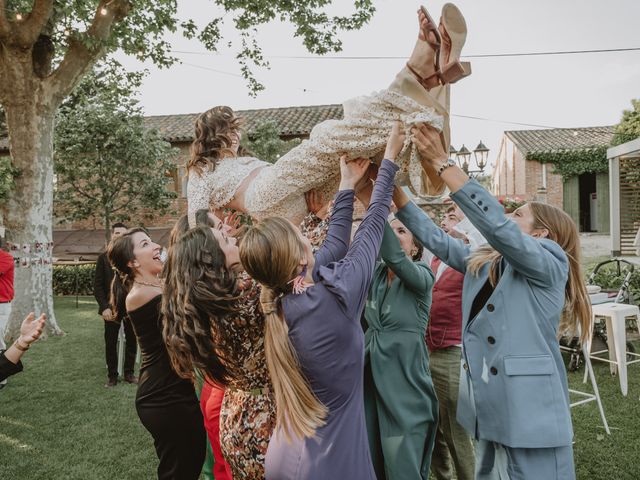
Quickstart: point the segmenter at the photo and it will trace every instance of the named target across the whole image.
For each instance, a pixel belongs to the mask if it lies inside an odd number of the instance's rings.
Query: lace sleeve
[[[196,227],[195,215],[198,210],[203,209],[209,209],[212,191],[211,178],[213,172],[203,172],[199,175],[196,171],[191,171],[189,174],[187,189],[187,208],[189,227],[192,228]]]

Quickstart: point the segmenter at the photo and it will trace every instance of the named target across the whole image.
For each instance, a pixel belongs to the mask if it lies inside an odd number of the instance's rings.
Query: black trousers
[[[157,407],[147,407],[136,403],[137,412],[142,423],[153,437],[155,449],[159,460],[157,471],[158,480],[195,480],[199,478],[205,460],[207,440],[203,417],[195,393],[192,401]]]
[[[120,322],[112,321],[104,321],[105,328],[104,332],[106,361],[107,365],[109,378],[118,378],[118,370],[117,341],[120,328]],[[135,335],[129,318],[125,317],[124,321],[125,341],[125,348],[124,371],[125,375],[134,373],[135,360],[137,351],[137,344]]]

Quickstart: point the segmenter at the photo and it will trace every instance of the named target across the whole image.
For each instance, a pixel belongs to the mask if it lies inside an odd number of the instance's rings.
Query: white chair
[[[593,318],[593,323],[600,320],[596,317],[604,317],[606,322],[608,350],[608,359],[598,356],[607,352],[607,350],[602,350],[591,352],[590,346],[586,349],[591,359],[608,363],[610,364],[610,370],[612,375],[618,374],[622,394],[626,396],[628,392],[627,373],[627,365],[640,362],[640,354],[632,352],[628,352],[626,346],[626,319],[629,317],[634,317],[636,321],[636,325],[640,334],[640,310],[638,306],[618,303],[604,303],[592,306]],[[627,360],[628,356],[639,357],[632,360]],[[587,375],[585,371],[584,383],[586,383]]]
[[[569,393],[582,397],[582,399],[569,404],[571,408],[594,401],[597,403],[603,426],[607,434],[611,434],[605,415],[593,369],[588,352],[591,350],[591,339],[593,332],[593,323],[587,340],[582,344],[582,352],[585,362],[585,378],[584,383],[586,383],[587,374],[590,379],[593,391],[593,393],[585,392],[573,389],[569,389]],[[561,345],[559,349],[566,351],[575,352],[575,350]],[[577,335],[581,335],[579,331]]]

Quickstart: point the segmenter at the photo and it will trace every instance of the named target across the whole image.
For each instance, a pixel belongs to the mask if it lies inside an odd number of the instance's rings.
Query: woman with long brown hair
[[[164,319],[164,337],[174,368],[183,377],[192,378],[196,369],[202,372],[215,390],[225,387],[220,410],[218,434],[214,428],[208,428],[219,440],[221,449],[235,479],[264,479],[264,458],[275,421],[275,409],[264,354],[264,317],[259,307],[259,286],[242,271],[235,238],[228,235],[224,228],[208,228],[200,226],[181,235],[170,249],[165,267],[165,294],[162,309]],[[226,372],[215,371],[208,367],[218,360],[225,366]]]
[[[465,274],[463,293],[463,374],[460,379],[457,418],[461,425],[479,441],[476,466],[476,478],[518,478],[575,479],[572,446],[572,430],[566,370],[559,348],[558,337],[566,331],[580,331],[583,340],[590,330],[591,312],[580,264],[580,244],[576,226],[570,217],[559,208],[532,201],[516,210],[510,219],[497,200],[449,159],[437,132],[425,125],[412,130],[413,140],[423,160],[436,169],[452,192],[452,198],[489,243],[473,252],[460,240],[454,239],[440,229],[398,189],[394,197],[400,219],[429,250],[451,267]]]
[[[209,440],[211,454],[207,454],[207,462],[205,462],[205,470],[209,465],[209,461],[213,460],[212,472],[216,480],[232,480],[231,470],[223,455],[220,442],[220,413],[225,390],[223,386],[206,380],[201,372],[197,372],[198,378],[194,383],[196,387],[202,386],[198,393],[205,426]],[[202,209],[197,211],[195,216],[197,225],[223,230],[228,234],[231,228],[226,221],[219,218],[207,209]],[[169,248],[176,244],[183,235],[189,231],[188,218],[186,214],[179,217],[171,231],[170,237]]]
[[[344,103],[344,119],[323,121],[314,127],[309,138],[271,164],[243,154],[240,148],[241,120],[229,107],[219,106],[202,113],[195,122],[195,137],[191,147],[191,158],[187,164],[189,179],[187,193],[190,224],[194,225],[193,212],[200,208],[218,208],[228,207],[245,212],[258,219],[273,215],[288,218],[297,224],[306,213],[304,193],[314,188],[333,196],[339,177],[339,157],[346,151],[350,157],[379,158],[384,150],[388,132],[393,122],[401,121],[407,126],[416,121],[427,122],[441,130],[445,141],[449,141],[450,84],[469,74],[470,70],[458,60],[466,38],[467,28],[462,14],[453,4],[447,3],[443,8],[439,26],[422,6],[418,13],[419,31],[415,46],[406,66],[397,75],[389,87],[371,95],[354,98]],[[433,195],[443,192],[443,183],[430,166],[420,165],[410,143],[397,160],[406,177],[417,190]]]
[[[161,333],[160,305],[164,287],[159,277],[163,267],[161,259],[161,247],[152,241],[144,229],[135,228],[112,240],[107,251],[109,261],[119,275],[126,293],[125,306],[142,352],[142,361],[136,398],[136,409],[141,422],[152,435],[159,462],[157,473],[160,480],[195,480],[199,477],[205,457],[206,436],[201,412],[192,382],[179,377],[172,368]],[[210,368],[226,372],[223,365],[213,359]]]
[[[378,175],[371,203],[350,247],[349,245],[353,212],[354,188],[366,171],[369,161],[361,158],[347,163],[345,156],[341,160],[341,179],[325,241],[314,257],[309,242],[289,220],[279,217],[266,218],[246,232],[240,246],[240,258],[247,272],[262,285],[261,305],[266,317],[265,338],[266,357],[276,398],[277,424],[270,442],[266,460],[266,478],[271,480],[348,478],[362,480],[375,478],[368,446],[363,408],[363,377],[364,341],[360,320],[390,206],[393,178],[398,168],[393,162],[402,148],[404,137],[398,125],[394,125]]]

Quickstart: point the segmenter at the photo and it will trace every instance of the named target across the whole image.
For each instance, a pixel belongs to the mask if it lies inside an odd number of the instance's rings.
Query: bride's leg
[[[443,126],[442,130],[444,142],[445,151],[448,151],[450,143],[450,85],[439,86],[432,88],[428,91],[420,84],[412,73],[405,67],[399,72],[394,80],[389,87],[389,90],[410,98],[422,106],[433,108],[443,119]],[[422,178],[422,185],[423,193],[427,195],[436,195],[441,194],[444,189],[444,183],[433,168],[429,165],[423,165]]]

